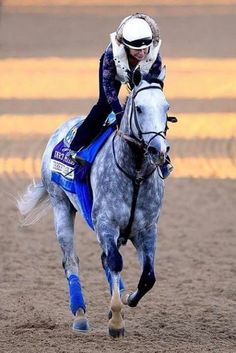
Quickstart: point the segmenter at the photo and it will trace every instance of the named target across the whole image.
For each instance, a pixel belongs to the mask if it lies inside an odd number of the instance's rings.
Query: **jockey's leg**
[[[142,268],[142,274],[139,281],[138,286],[136,291],[129,294],[126,299],[125,303],[132,307],[135,307],[143,296],[151,289],[156,281],[154,271],[154,261],[156,245],[156,227],[154,226],[146,231],[141,233],[137,236],[131,239],[133,243],[136,248]]]
[[[88,145],[99,133],[107,117],[112,111],[111,105],[108,103],[106,94],[105,93],[103,83],[103,59],[104,55],[103,54],[100,60],[99,73],[99,98],[97,104],[93,106],[90,112],[78,129],[74,138],[70,146],[71,150],[76,151],[83,147]],[[120,81],[115,81],[115,90],[118,95],[121,85]]]
[[[111,110],[110,106],[107,106],[106,102],[98,101],[99,102],[95,105],[94,105],[90,112],[83,122],[79,127],[70,145],[70,149],[74,151],[77,151],[81,148],[89,145],[92,140],[98,135],[107,117],[111,111]]]
[[[79,261],[75,253],[74,248],[74,228],[75,210],[70,202],[66,197],[62,199],[51,197],[53,207],[54,215],[54,221],[57,238],[61,248],[63,255],[63,265],[68,283],[69,291],[70,308],[72,313],[76,316],[73,326],[74,330],[84,331],[88,331],[88,323],[86,317],[84,316],[86,308],[80,283],[78,272],[78,267]]]

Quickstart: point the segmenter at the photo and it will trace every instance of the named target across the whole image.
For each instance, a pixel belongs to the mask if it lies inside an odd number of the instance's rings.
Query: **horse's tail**
[[[44,185],[43,185],[42,181],[38,182],[33,181],[28,187],[25,193],[17,199],[17,206],[23,218],[21,222],[21,226],[26,226],[31,225],[35,223],[41,219],[47,212],[50,207],[50,201],[49,196]]]

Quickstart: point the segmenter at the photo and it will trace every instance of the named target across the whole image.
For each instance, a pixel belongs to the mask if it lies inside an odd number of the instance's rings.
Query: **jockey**
[[[115,113],[117,125],[119,125],[123,114],[123,110],[118,97],[121,84],[128,84],[132,90],[133,84],[131,78],[135,69],[139,67],[144,79],[149,82],[155,81],[161,72],[162,64],[161,58],[159,53],[161,42],[159,29],[154,19],[144,14],[137,14],[126,17],[121,23],[116,32],[110,34],[111,41],[100,59],[99,74],[99,98],[97,104],[95,104],[86,118],[77,131],[70,145],[71,153],[71,157],[74,161],[81,162],[74,151],[77,151],[88,145],[97,135],[100,131],[107,117],[112,111]],[[164,179],[171,173],[172,167],[168,160],[161,168]]]

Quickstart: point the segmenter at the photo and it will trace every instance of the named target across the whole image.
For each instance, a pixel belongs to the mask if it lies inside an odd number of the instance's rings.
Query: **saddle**
[[[79,122],[71,128],[67,134],[54,148],[52,152],[50,164],[51,176],[51,180],[61,187],[65,191],[76,194],[80,207],[82,215],[90,227],[94,230],[93,223],[91,217],[91,213],[93,201],[92,191],[90,181],[90,174],[91,168],[97,154],[115,129],[115,114],[111,113],[108,117],[99,135],[92,141],[90,145],[77,152],[77,156],[84,160],[86,164],[80,165],[73,161],[70,156],[70,144],[78,128],[83,121]]]

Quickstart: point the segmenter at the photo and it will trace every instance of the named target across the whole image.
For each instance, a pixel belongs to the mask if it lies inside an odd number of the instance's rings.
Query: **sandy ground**
[[[88,308],[91,332],[85,335],[74,334],[71,329],[72,317],[68,309],[67,285],[61,265],[61,253],[55,237],[51,212],[37,225],[26,228],[19,228],[19,219],[13,197],[25,188],[31,179],[21,175],[15,175],[9,170],[1,173],[0,182],[1,193],[0,226],[0,351],[4,353],[55,353],[136,352],[167,353],[171,352],[196,353],[234,353],[236,349],[235,229],[236,179],[169,178],[166,183],[165,200],[160,222],[156,265],[157,283],[136,308],[125,308],[126,327],[127,331],[124,339],[116,341],[110,339],[107,334],[107,314],[109,302],[109,294],[100,262],[100,251],[94,234],[90,232],[84,222],[78,217],[76,227],[76,246],[80,261],[81,279]],[[75,20],[71,13],[62,9],[59,18],[49,11],[28,10],[24,12],[12,8],[10,12],[3,11],[1,21],[3,31],[1,35],[1,57],[17,57],[17,47],[19,56],[26,56],[62,56],[66,54],[76,55],[71,38],[66,43],[66,49],[56,40],[52,48],[48,47],[49,40],[43,38],[45,28],[51,28],[57,40],[58,27],[63,39]],[[192,20],[192,37],[196,38],[201,24],[196,24],[201,17],[203,28],[207,21],[207,15],[190,18],[186,13],[204,13],[204,7],[182,9],[185,15],[181,19],[181,12],[178,7],[178,16],[174,17],[175,7],[160,9],[163,31],[170,40],[164,51],[171,56],[171,44],[177,47],[170,29],[171,17],[183,36]],[[42,153],[46,140],[42,137],[35,138],[3,136],[0,140],[2,156],[36,157]],[[103,14],[100,7],[96,15],[96,8],[84,8],[77,22],[93,20],[88,37],[99,28],[101,45],[110,24],[116,25],[121,17],[135,9],[119,8],[116,16],[106,7]],[[123,275],[128,291],[136,288],[140,274],[134,250],[129,242],[122,250],[124,261]],[[218,7],[214,8],[215,20],[209,15],[212,25],[203,40],[200,54],[215,57],[215,45],[210,46],[212,33],[221,13]],[[199,154],[198,144],[177,140],[176,148],[194,156]],[[222,7],[221,24],[230,29],[233,19],[235,24],[235,7],[231,6],[228,12]],[[10,99],[2,101],[5,113],[16,113],[19,102]],[[46,103],[38,100],[35,110],[39,111],[41,102],[42,112],[56,111],[56,102]],[[231,41],[222,43],[222,57],[233,57]],[[34,101],[20,102],[22,111],[34,112]],[[94,50],[85,45],[83,55],[98,55],[99,44],[95,43]],[[180,57],[187,53],[187,39],[191,34],[187,33],[184,42],[179,47]],[[204,141],[207,152],[214,148],[221,153],[215,142]],[[178,101],[178,110],[184,112],[185,101]],[[40,23],[44,29],[41,34],[34,26]],[[197,113],[203,104],[195,102],[194,108]],[[194,56],[199,45],[197,41],[190,56]],[[235,103],[231,102],[230,111],[236,111]],[[84,101],[84,109],[91,105],[90,101]],[[150,13],[155,9],[150,7]],[[225,148],[226,153],[232,153]]]
[[[109,296],[99,259],[100,253],[95,237],[79,219],[77,226],[77,248],[81,263],[81,278],[88,307],[88,314],[92,330],[88,335],[76,335],[70,330],[71,317],[69,313],[66,284],[61,267],[61,257],[54,234],[52,218],[48,217],[39,225],[25,229],[19,229],[14,204],[8,199],[1,211],[0,218],[4,230],[1,235],[1,297],[0,316],[1,334],[1,352],[145,352],[231,352],[235,352],[235,221],[234,217],[235,195],[235,181],[182,179],[170,179],[166,184],[166,197],[160,224],[159,243],[156,262],[157,284],[135,309],[125,308],[126,324],[127,331],[125,339],[119,343],[111,341],[107,334],[107,313],[109,302]],[[137,284],[139,272],[133,248],[128,244],[122,251],[124,258],[124,277],[128,290],[134,289]],[[16,187],[19,191],[25,184],[25,180],[18,180]],[[11,189],[8,180],[4,188]]]

